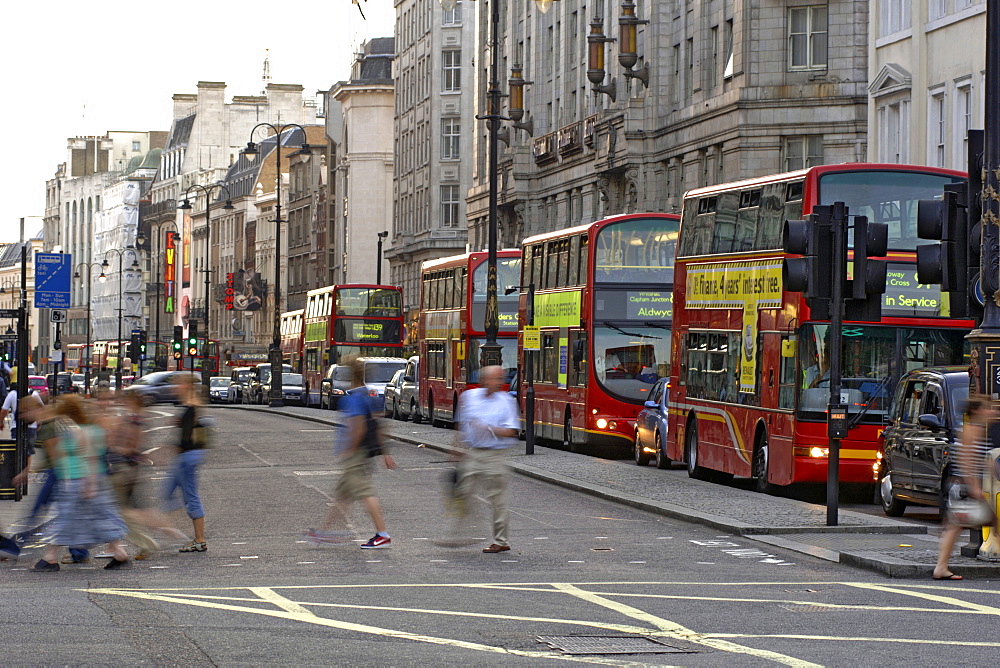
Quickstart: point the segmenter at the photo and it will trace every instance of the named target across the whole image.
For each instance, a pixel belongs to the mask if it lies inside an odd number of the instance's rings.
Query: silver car
[[[230,378],[223,376],[210,377],[209,394],[209,399],[211,403],[222,402],[226,402],[228,398]]]

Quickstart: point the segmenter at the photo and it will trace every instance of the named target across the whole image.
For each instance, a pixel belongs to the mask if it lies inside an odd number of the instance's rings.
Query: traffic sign
[[[35,281],[34,304],[35,308],[49,308],[66,309],[70,307],[70,293],[72,270],[72,258],[71,254],[55,253],[36,253],[35,258]]]
[[[54,363],[62,361],[63,354],[61,350],[51,350],[49,357],[49,361]]]
[[[523,349],[537,351],[541,350],[541,344],[540,327],[536,326],[525,326],[523,329]]]
[[[5,334],[0,334],[0,342],[14,341],[18,341],[18,335],[15,333],[9,334],[3,333]]]
[[[19,309],[13,308],[15,309],[0,309],[0,319],[14,319],[18,318],[19,314]]]
[[[66,309],[52,309],[50,312],[50,323],[63,323],[67,322],[68,315]]]

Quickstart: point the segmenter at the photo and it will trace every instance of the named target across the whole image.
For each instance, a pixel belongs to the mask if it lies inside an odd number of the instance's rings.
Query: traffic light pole
[[[830,317],[829,357],[830,361],[830,395],[828,409],[828,437],[827,526],[838,526],[839,503],[839,467],[841,439],[846,436],[847,424],[847,406],[842,403],[841,392],[842,360],[842,329],[844,309],[844,289],[846,282],[847,242],[847,210],[843,202],[835,202],[833,206],[832,219],[833,256]]]

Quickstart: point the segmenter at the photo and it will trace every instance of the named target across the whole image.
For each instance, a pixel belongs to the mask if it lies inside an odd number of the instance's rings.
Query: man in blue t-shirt
[[[317,530],[310,529],[305,532],[306,539],[316,543],[330,543],[345,542],[351,538],[348,532],[330,532],[331,528],[338,522],[346,523],[350,504],[357,500],[363,502],[376,528],[376,534],[360,548],[365,549],[390,548],[391,540],[386,528],[379,500],[375,494],[368,451],[364,443],[369,431],[369,421],[374,421],[370,409],[367,389],[363,383],[364,373],[364,363],[354,360],[350,365],[352,372],[352,387],[339,403],[338,408],[343,411],[344,427],[335,446],[335,452],[342,460],[344,471],[337,484],[335,491],[335,503],[331,506],[321,527]],[[387,452],[382,444],[382,456],[387,469],[394,469],[396,465],[393,458]]]

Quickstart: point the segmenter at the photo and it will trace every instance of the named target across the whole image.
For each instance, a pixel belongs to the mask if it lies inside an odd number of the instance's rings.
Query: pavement
[[[837,526],[826,526],[826,506],[794,499],[761,494],[754,491],[697,480],[651,467],[640,467],[629,461],[604,459],[536,445],[534,455],[525,455],[523,446],[512,447],[508,462],[513,471],[522,475],[671,518],[705,525],[731,534],[825,560],[877,572],[895,578],[930,577],[937,559],[938,539],[925,524],[840,508]],[[454,431],[387,419],[381,421],[385,434],[398,441],[445,452],[453,452]],[[967,541],[967,534],[962,534],[950,563],[953,570],[968,579],[1000,579],[1000,563],[961,556],[958,548]],[[261,406],[226,406],[230,409],[267,412],[329,425],[339,425],[338,413],[293,406],[277,409]]]

